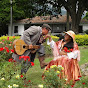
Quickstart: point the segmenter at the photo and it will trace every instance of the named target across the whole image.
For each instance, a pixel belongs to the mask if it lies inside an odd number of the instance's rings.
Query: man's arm
[[[33,44],[31,42],[31,41],[30,37],[36,35],[34,34],[38,33],[38,28],[36,27],[37,28],[31,27],[30,28],[24,31],[23,36],[24,41],[29,45]]]

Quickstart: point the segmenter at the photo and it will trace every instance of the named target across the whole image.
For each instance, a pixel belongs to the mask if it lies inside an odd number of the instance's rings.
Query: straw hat
[[[63,33],[67,34],[72,37],[73,41],[75,41],[75,33],[71,30],[68,31]]]

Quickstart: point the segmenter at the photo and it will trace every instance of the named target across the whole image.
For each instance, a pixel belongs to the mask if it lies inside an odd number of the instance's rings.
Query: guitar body
[[[28,45],[26,44],[25,43],[24,41],[20,39],[16,39],[15,41],[14,39],[13,46],[13,50],[14,50],[16,54],[21,55],[27,50],[26,46]]]
[[[29,46],[23,40],[19,39],[14,40],[14,42],[13,42],[13,49],[15,54],[22,55],[25,51],[29,49]],[[31,52],[33,52],[33,53],[36,52],[37,49],[40,48],[40,46],[36,45],[33,46],[33,49],[31,49]],[[33,52],[33,51],[35,51]],[[35,50],[34,49],[35,49]]]

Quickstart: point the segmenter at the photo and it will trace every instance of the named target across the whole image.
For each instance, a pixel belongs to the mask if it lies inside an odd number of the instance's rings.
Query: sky
[[[66,10],[63,6],[61,10],[63,16],[64,15],[66,14]],[[85,16],[87,12],[88,11],[84,11],[83,16],[82,14],[82,18],[85,17]]]

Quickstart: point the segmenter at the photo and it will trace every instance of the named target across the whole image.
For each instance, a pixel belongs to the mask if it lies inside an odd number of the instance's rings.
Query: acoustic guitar
[[[13,41],[13,47],[14,53],[19,54],[17,55],[22,55],[25,51],[29,49],[29,44],[28,46],[24,41],[20,39],[17,39]],[[31,53],[35,53],[40,47],[39,45],[33,45],[33,49],[30,49],[31,51]]]

